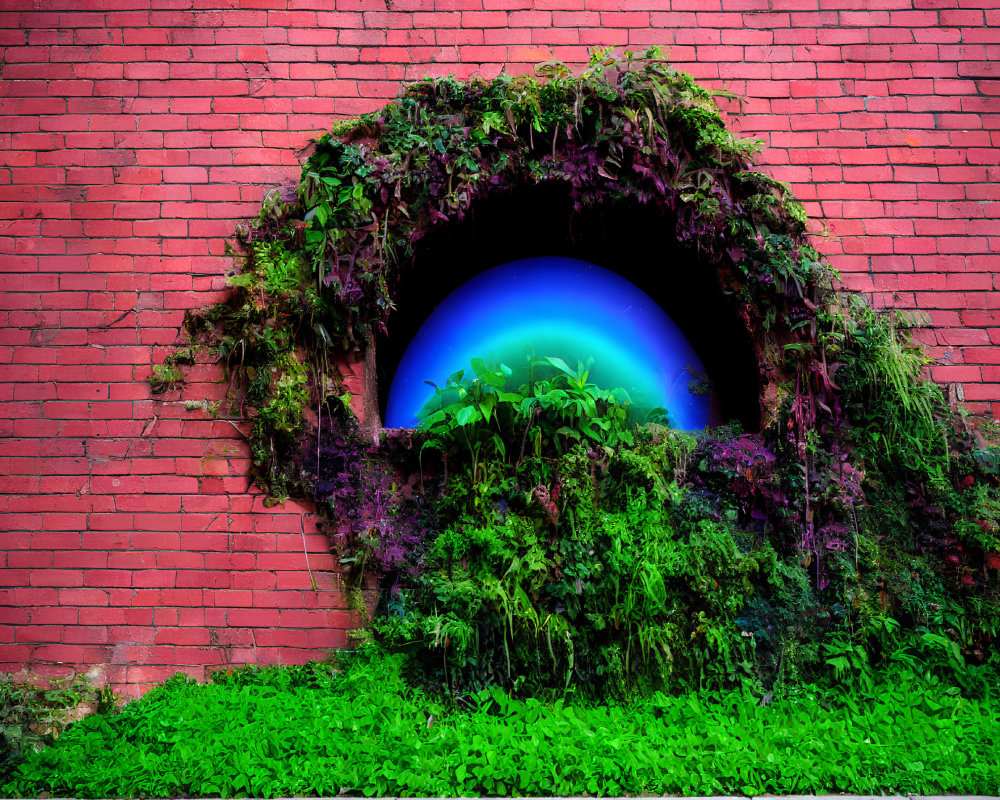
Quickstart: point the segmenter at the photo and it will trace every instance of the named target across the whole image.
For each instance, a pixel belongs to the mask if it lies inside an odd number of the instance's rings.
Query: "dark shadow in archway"
[[[433,309],[455,289],[480,272],[508,262],[529,257],[558,256],[584,260],[618,273],[652,297],[681,329],[700,357],[717,391],[722,420],[738,420],[746,431],[759,431],[760,418],[759,368],[749,336],[732,300],[723,293],[716,268],[699,262],[675,242],[675,221],[671,212],[630,201],[574,212],[565,186],[546,184],[477,201],[462,222],[454,221],[435,228],[415,245],[414,264],[402,274],[396,298],[397,309],[389,320],[388,334],[376,343],[379,415],[384,416],[391,381],[405,350]]]

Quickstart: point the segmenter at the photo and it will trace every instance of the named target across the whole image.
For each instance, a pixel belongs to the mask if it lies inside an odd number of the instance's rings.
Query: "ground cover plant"
[[[382,596],[369,636],[406,656],[414,679],[456,695],[498,685],[520,697],[574,690],[617,699],[657,690],[741,688],[756,695],[825,678],[868,685],[877,667],[920,658],[968,692],[969,675],[994,663],[1000,596],[1000,483],[989,423],[964,416],[923,373],[927,360],[907,340],[899,315],[874,312],[861,297],[836,289],[836,276],[808,241],[803,211],[783,186],[751,166],[757,143],[732,137],[708,92],[649,52],[617,57],[600,50],[582,75],[549,63],[535,76],[417,81],[380,112],[345,122],[318,142],[295,190],[269,193],[258,218],[241,231],[245,252],[230,301],[189,318],[192,342],[155,376],[155,390],[173,388],[199,345],[232,369],[233,410],[250,421],[255,480],[277,501],[291,493],[314,499],[353,587],[374,575]],[[399,302],[396,289],[427,234],[472,212],[482,200],[543,185],[561,187],[580,211],[601,204],[636,204],[662,212],[668,238],[714,277],[746,331],[760,366],[760,430],[748,432],[733,424],[691,435],[633,418],[626,394],[591,382],[587,367],[540,355],[526,384],[506,365],[475,362],[441,389],[417,431],[361,431],[350,411],[336,368],[346,353],[367,348]]]
[[[22,676],[3,674],[0,678],[0,780],[4,779],[12,767],[24,755],[51,743],[64,728],[90,711],[112,711],[115,706],[115,699],[110,689],[97,689],[83,676],[78,675],[41,681],[31,681]]]
[[[1000,725],[995,696],[974,700],[912,666],[884,674],[869,689],[803,686],[775,697],[767,707],[739,691],[693,692],[675,696],[657,692],[628,704],[582,702],[570,696],[551,702],[515,698],[494,686],[465,696],[460,703],[416,689],[404,678],[402,657],[365,657],[339,671],[326,664],[221,674],[204,686],[179,675],[116,715],[92,715],[63,734],[54,745],[27,758],[0,791],[0,796],[144,797],[353,795],[466,797],[484,795],[547,796],[732,795],[774,793],[940,794],[963,793],[994,794],[1000,784]]]

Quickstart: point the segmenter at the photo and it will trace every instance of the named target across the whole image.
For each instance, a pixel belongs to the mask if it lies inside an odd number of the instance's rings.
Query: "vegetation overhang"
[[[579,76],[558,63],[541,65],[538,75],[463,82],[450,78],[416,82],[379,112],[344,122],[318,141],[295,190],[268,193],[258,218],[240,231],[245,254],[230,301],[189,319],[190,333],[233,371],[234,412],[250,420],[255,480],[274,498],[300,494],[315,499],[350,575],[375,577],[383,591],[372,636],[410,653],[424,675],[453,689],[490,683],[540,688],[582,681],[624,690],[637,684],[722,685],[748,680],[761,688],[831,670],[840,675],[891,658],[921,659],[942,671],[990,661],[998,628],[998,459],[984,438],[988,426],[949,406],[940,388],[922,378],[926,359],[906,341],[895,314],[876,314],[860,296],[836,289],[836,276],[807,238],[804,212],[786,187],[751,166],[758,144],[730,134],[708,92],[652,52],[616,58],[601,50]],[[398,292],[429,234],[460,221],[494,197],[556,186],[578,215],[603,206],[649,208],[668,222],[663,236],[710,276],[754,348],[760,428],[746,433],[738,423],[690,435],[653,425],[635,427],[613,388],[592,386],[585,370],[542,358],[537,383],[512,387],[502,366],[478,363],[474,379],[457,376],[419,430],[361,436],[336,366],[368,349],[407,296]],[[154,375],[154,391],[174,385],[187,348]]]

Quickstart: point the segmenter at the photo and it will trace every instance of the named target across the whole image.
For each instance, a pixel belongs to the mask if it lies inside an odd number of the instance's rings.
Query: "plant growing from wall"
[[[344,122],[318,141],[295,190],[269,192],[258,217],[239,232],[246,251],[229,302],[191,317],[189,331],[232,370],[236,412],[250,420],[255,479],[271,496],[310,495],[327,518],[342,561],[354,576],[375,572],[385,592],[374,635],[411,653],[426,675],[456,690],[493,682],[540,689],[587,679],[625,692],[637,684],[782,684],[825,670],[845,680],[883,662],[905,659],[968,677],[967,666],[989,662],[998,630],[998,462],[976,423],[949,406],[939,387],[923,379],[924,357],[908,343],[892,314],[876,314],[861,298],[835,289],[836,277],[805,236],[805,214],[785,186],[751,167],[759,143],[737,139],[727,130],[709,92],[650,52],[635,55],[597,51],[579,76],[559,64],[544,64],[535,76],[417,81],[379,112]],[[668,235],[717,276],[753,342],[761,369],[761,433],[747,434],[729,427],[688,437],[630,419],[625,397],[610,387],[591,387],[583,371],[549,359],[537,385],[511,386],[503,366],[476,362],[474,379],[456,375],[418,431],[361,435],[339,393],[337,360],[368,345],[399,302],[396,290],[424,234],[466,215],[480,200],[545,184],[564,188],[577,210],[610,203],[636,203],[662,210],[674,223]]]
[[[116,702],[110,688],[96,689],[80,674],[44,682],[3,674],[0,678],[0,781],[6,780],[9,771],[19,758],[50,744],[69,725],[91,710],[105,713],[114,711]]]

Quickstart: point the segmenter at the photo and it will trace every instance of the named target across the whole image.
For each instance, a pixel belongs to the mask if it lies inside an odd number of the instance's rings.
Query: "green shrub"
[[[99,690],[90,685],[84,676],[76,675],[65,678],[53,678],[43,681],[19,680],[8,674],[0,674],[0,780],[4,779],[17,759],[52,742],[80,711],[89,708],[104,711],[112,710],[116,702],[109,689]]]
[[[938,681],[900,670],[880,676],[872,693],[801,686],[764,704],[741,692],[655,693],[627,704],[594,704],[569,697],[551,702],[513,698],[494,687],[446,703],[409,687],[400,675],[400,658],[364,657],[336,672],[328,665],[239,671],[202,687],[180,675],[114,716],[96,715],[74,725],[50,747],[27,757],[0,791],[3,796],[138,797],[360,795],[370,796],[729,795],[852,793],[863,794],[994,794],[1000,784],[1000,736],[995,691],[983,700],[974,700]]]

